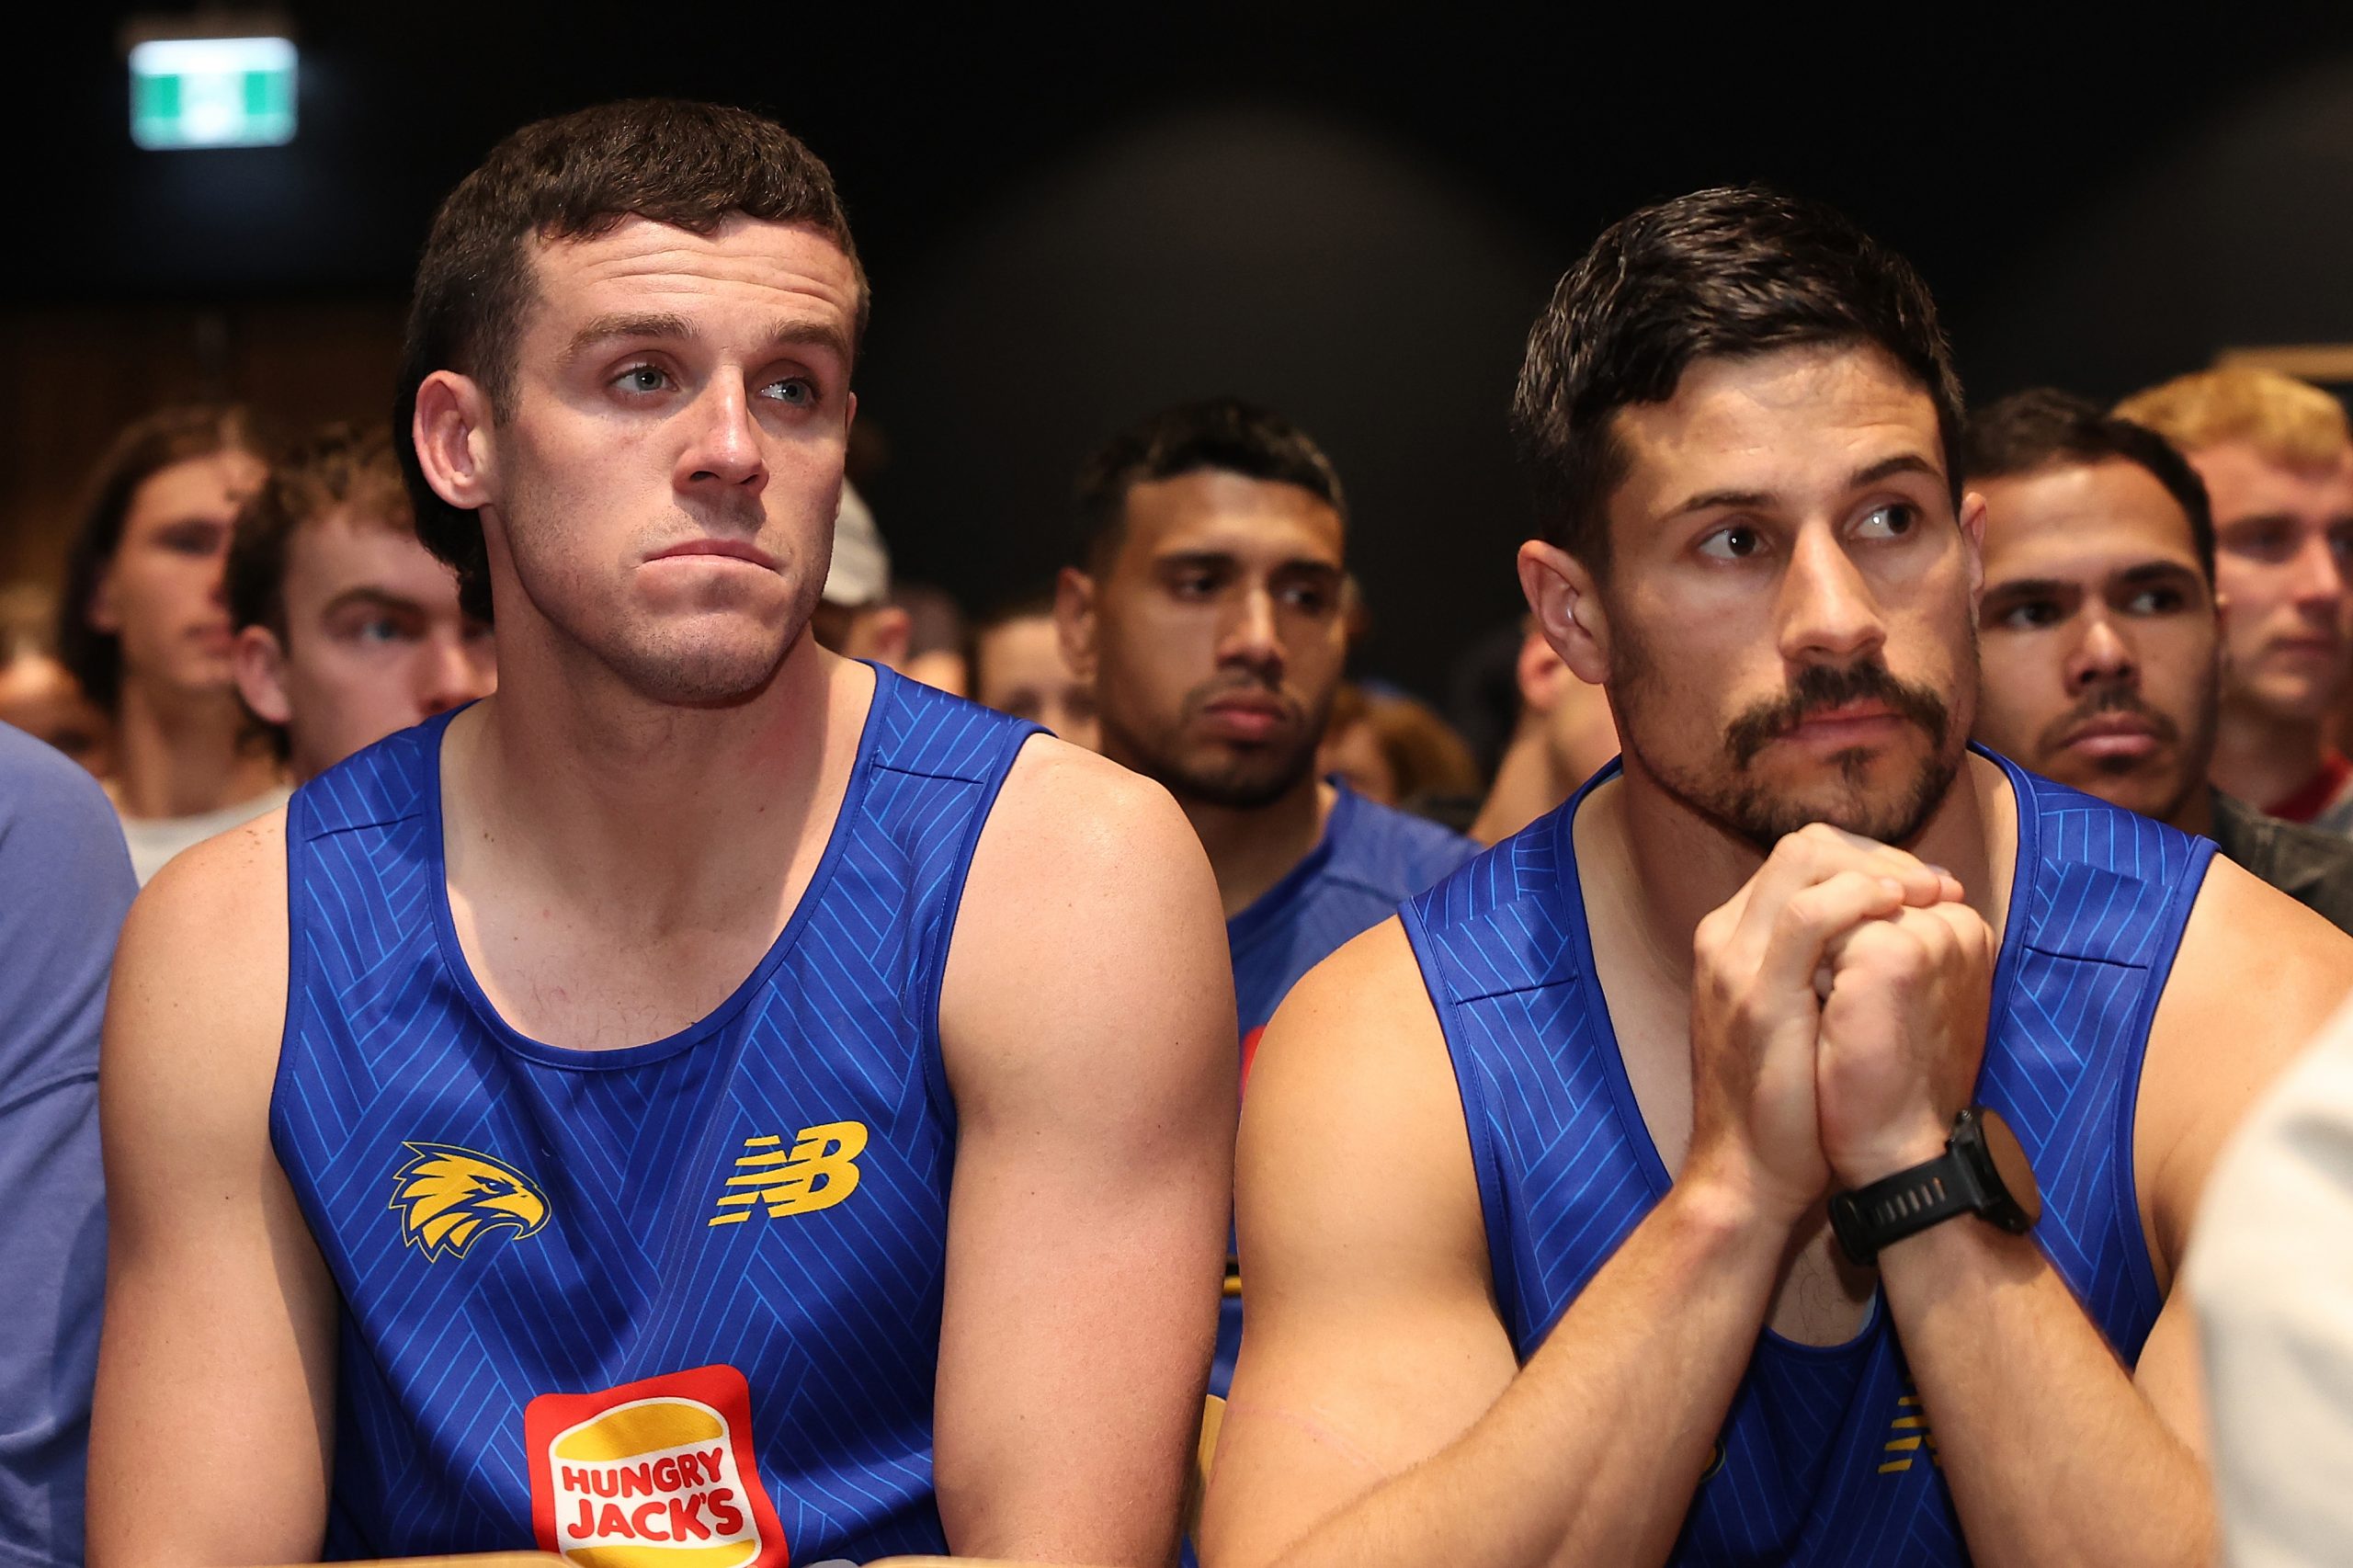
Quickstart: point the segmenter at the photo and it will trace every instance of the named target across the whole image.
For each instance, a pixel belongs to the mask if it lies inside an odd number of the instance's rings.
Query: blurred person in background
[[[54,653],[56,595],[28,583],[0,589],[0,722],[20,729],[59,750],[102,780],[112,769],[112,727],[105,713],[90,701]]]
[[[2217,788],[2268,814],[2353,836],[2353,763],[2330,742],[2327,729],[2353,678],[2353,441],[2344,406],[2315,387],[2277,372],[2242,367],[2197,371],[2126,398],[2114,412],[2156,431],[2189,460],[2210,496],[2216,544],[2215,580],[2223,607],[2224,659],[2219,721],[2210,776]]]
[[[902,583],[895,585],[889,596],[891,604],[908,618],[907,648],[900,673],[956,697],[972,696],[964,614],[952,596],[943,589],[926,584]]]
[[[842,483],[831,565],[811,622],[812,634],[819,645],[844,657],[868,660],[902,674],[907,658],[911,623],[909,612],[891,602],[890,557],[870,507],[847,480]]]
[[[1076,492],[1078,562],[1061,576],[1056,614],[1070,666],[1094,692],[1103,755],[1165,786],[1183,808],[1210,857],[1227,919],[1245,1079],[1259,1036],[1285,994],[1315,963],[1476,852],[1467,838],[1317,778],[1316,763],[1346,661],[1349,615],[1346,574],[1347,501],[1333,464],[1305,433],[1278,415],[1231,398],[1167,408],[1116,434],[1084,465]],[[1241,1336],[1240,1280],[1231,1273],[1211,1390],[1223,1393]]]
[[[238,687],[248,708],[269,727],[295,783],[304,781],[385,736],[491,692],[496,685],[492,628],[461,609],[455,574],[427,551],[415,534],[413,512],[388,428],[335,426],[280,459],[237,517],[226,567],[227,601],[235,635],[233,660]]]
[[[1053,597],[1049,591],[1016,600],[974,622],[968,662],[973,699],[994,710],[1040,723],[1061,738],[1089,750],[1100,750],[1093,692],[1073,671],[1064,654],[1055,619]]]
[[[1467,802],[1474,811],[1483,781],[1468,746],[1429,706],[1400,691],[1348,682],[1337,692],[1324,740],[1319,750],[1318,772],[1347,785],[1366,799],[1427,816],[1459,810]]]
[[[116,768],[108,787],[121,817],[134,869],[142,883],[181,849],[283,804],[288,796],[278,761],[238,699],[222,574],[235,513],[262,482],[267,469],[244,410],[193,406],[163,410],[127,427],[102,459],[67,552],[58,615],[58,657],[116,726]]]
[[[1586,781],[1619,754],[1618,735],[1605,690],[1571,671],[1540,631],[1531,625],[1522,638],[1515,669],[1520,709],[1492,787],[1468,833],[1481,844],[1496,844],[1566,801]]]
[[[2227,857],[2345,929],[2353,930],[2353,845],[2338,836],[2267,817],[2212,786],[2208,778],[2218,720],[2223,620],[2214,588],[2215,540],[2206,492],[2196,472],[2160,435],[2066,392],[2037,389],[2001,399],[1969,417],[1962,448],[1965,483],[1986,500],[1979,631],[1982,687],[1974,738],[2043,776],[2218,843]]]
[[[106,1223],[97,1106],[99,1033],[116,938],[136,888],[119,824],[98,784],[55,752],[14,730],[0,726],[0,1189],[8,1195],[0,1220],[0,1561],[12,1568],[78,1568],[84,1560],[85,1465],[104,1283]]]

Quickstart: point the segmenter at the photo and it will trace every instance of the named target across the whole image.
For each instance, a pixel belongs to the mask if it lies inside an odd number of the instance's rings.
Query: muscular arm
[[[294,1562],[316,1557],[323,1544],[330,1452],[335,1304],[333,1288],[268,1143],[267,1109],[284,1006],[286,950],[282,812],[180,856],[135,903],[118,950],[101,1056],[100,1105],[110,1225],[106,1307],[88,1465],[88,1559],[97,1568]]]
[[[1495,1308],[1469,1142],[1444,1043],[1402,928],[1393,920],[1343,949],[1291,993],[1256,1055],[1239,1159],[1240,1225],[1250,1280],[1250,1318],[1210,1491],[1202,1546],[1209,1567],[1443,1562],[1472,1568],[1563,1562],[1656,1562],[1674,1539],[1763,1318],[1784,1239],[1694,1186],[1663,1201],[1596,1277],[1522,1370]]]
[[[2186,1295],[2165,1306],[2133,1370],[2124,1368],[2034,1244],[1972,1221],[1954,1221],[1898,1243],[1881,1254],[1882,1280],[1974,1557],[2006,1563],[2210,1563],[2216,1558],[2212,1494],[2205,1465],[2194,1329]],[[2218,857],[2192,915],[2153,1029],[2143,1075],[2134,1155],[2147,1228],[2162,1284],[2178,1265],[2214,1153],[2256,1093],[2318,1028],[2353,982],[2353,941]]]
[[[1166,794],[1101,760],[1045,738],[1026,747],[984,831],[970,876],[944,983],[942,1038],[960,1121],[936,1415],[936,1474],[941,1517],[956,1552],[1061,1562],[1159,1564],[1169,1558],[1203,1396],[1222,1267],[1235,1114],[1235,1022],[1222,920],[1213,881],[1197,838]]]

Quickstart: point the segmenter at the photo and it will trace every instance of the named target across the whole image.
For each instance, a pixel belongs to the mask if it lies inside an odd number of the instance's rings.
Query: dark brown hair
[[[1074,564],[1098,575],[1108,572],[1124,539],[1128,494],[1135,486],[1202,472],[1223,472],[1259,481],[1290,484],[1306,491],[1347,520],[1347,504],[1334,465],[1318,445],[1303,431],[1278,414],[1235,398],[1221,397],[1164,409],[1117,433],[1087,460],[1076,483]]]
[[[410,433],[421,381],[437,370],[451,369],[479,381],[500,415],[510,410],[517,337],[532,297],[530,243],[596,238],[633,216],[706,234],[733,215],[813,226],[836,242],[857,272],[856,334],[863,335],[869,293],[846,217],[825,165],[779,125],[744,109],[681,100],[637,99],[599,106],[528,125],[499,143],[443,202],[434,220],[416,274],[393,419],[397,448],[423,543],[457,571],[464,610],[486,622],[493,615],[480,517],[443,502],[424,481]]]
[[[119,711],[122,671],[119,639],[91,625],[90,613],[97,587],[119,549],[129,513],[139,489],[157,473],[178,463],[233,450],[262,452],[249,411],[235,405],[188,405],[162,409],[133,423],[119,434],[93,472],[66,554],[56,619],[57,656],[96,704],[111,716]]]
[[[2215,574],[2215,539],[2209,494],[2199,474],[2167,439],[2150,427],[2113,415],[2087,399],[2056,389],[2036,388],[2006,395],[1972,415],[1964,429],[1961,475],[1972,483],[2005,478],[2055,465],[2091,465],[2109,460],[2129,461],[2142,467],[2168,492],[2184,512],[2195,551],[2211,588]]]
[[[1551,303],[1531,330],[1512,410],[1513,430],[1534,487],[1544,536],[1601,575],[1608,564],[1608,498],[1624,478],[1625,457],[1611,428],[1620,408],[1671,400],[1687,368],[1702,358],[1751,357],[1790,347],[1846,345],[1875,347],[1892,358],[1933,401],[1957,509],[1962,396],[1932,299],[1911,266],[1834,210],[1763,188],[1708,189],[1640,210],[1608,228],[1560,281]]]
[[[285,638],[284,582],[289,544],[295,532],[340,507],[350,507],[365,520],[408,531],[412,519],[411,507],[389,428],[336,423],[321,429],[273,464],[267,481],[241,510],[234,526],[225,570],[225,592],[233,630],[259,624]]]

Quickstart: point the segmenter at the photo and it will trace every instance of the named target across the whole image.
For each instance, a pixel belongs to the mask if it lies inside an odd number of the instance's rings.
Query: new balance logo
[[[848,1199],[858,1186],[859,1171],[855,1162],[869,1143],[869,1131],[862,1122],[844,1121],[804,1128],[789,1150],[780,1136],[747,1137],[708,1227],[744,1222],[762,1205],[770,1219],[809,1213],[832,1207]]]
[[[1916,1393],[1907,1393],[1899,1399],[1899,1414],[1893,1423],[1893,1437],[1883,1445],[1883,1452],[1889,1456],[1878,1467],[1879,1473],[1885,1474],[1908,1471],[1924,1445],[1933,1463],[1941,1464],[1936,1454],[1936,1442]]]

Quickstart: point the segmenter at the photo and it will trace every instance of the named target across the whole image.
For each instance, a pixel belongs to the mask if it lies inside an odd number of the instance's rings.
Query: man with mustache
[[[2005,397],[1970,418],[1963,448],[1963,477],[1987,502],[1980,629],[1984,680],[1974,737],[2040,774],[2216,842],[2232,859],[2346,929],[2353,929],[2353,847],[2338,837],[2267,817],[2206,782],[2215,736],[2223,612],[2213,588],[2214,535],[2204,485],[2162,437],[2071,394],[2045,388]]]
[[[1228,922],[1245,1076],[1260,1033],[1290,986],[1315,963],[1470,857],[1476,846],[1455,834],[1318,778],[1313,767],[1346,660],[1346,500],[1333,464],[1306,434],[1275,414],[1227,398],[1168,408],[1114,436],[1086,465],[1077,486],[1078,563],[1062,573],[1055,608],[1070,668],[1095,693],[1102,755],[1159,782],[1176,796],[1207,850]],[[1230,1274],[1211,1389],[1223,1393],[1240,1335],[1239,1281]]]
[[[1572,671],[1606,687],[1622,742],[1621,764],[1336,954],[1296,987],[1262,1044],[1245,1106],[1236,1204],[1253,1313],[1206,1499],[1201,1541],[1208,1568],[1327,1564],[2206,1562],[2213,1552],[2193,1323],[2169,1293],[2212,1156],[2249,1100],[2353,985],[2353,941],[2192,838],[1967,748],[1979,698],[1974,629],[1984,502],[1960,486],[1961,397],[1931,298],[1913,269],[1835,211],[1765,191],[1726,188],[1646,208],[1609,229],[1566,276],[1531,333],[1514,410],[1545,525],[1518,561],[1533,615]]]
[[[2328,741],[2327,725],[2353,675],[2353,436],[2343,406],[2323,391],[2277,372],[2236,366],[2196,372],[2136,394],[2118,405],[2117,414],[2155,430],[2186,455],[2211,497],[2216,540],[2215,580],[2228,608],[2223,626],[2226,658],[2211,778],[2218,788],[2277,817],[2353,836],[2353,762]]]

